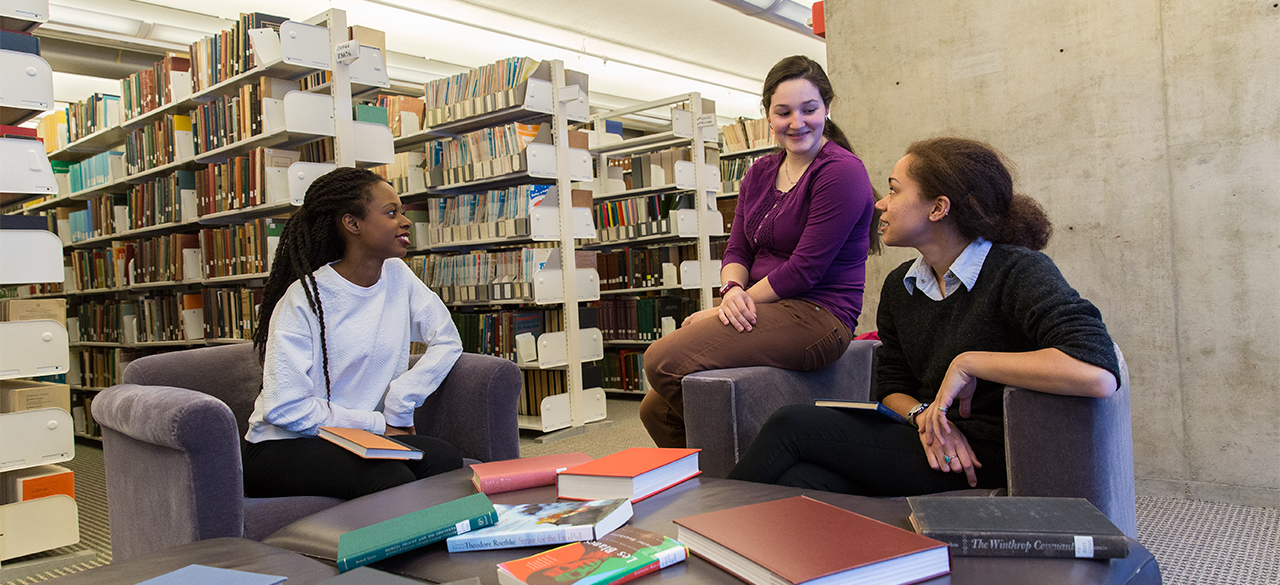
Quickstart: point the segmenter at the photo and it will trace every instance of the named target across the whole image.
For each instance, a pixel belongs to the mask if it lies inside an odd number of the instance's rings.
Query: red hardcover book
[[[629,498],[635,503],[699,474],[697,449],[645,448],[636,447],[624,450],[572,468],[557,475],[558,498],[585,500]]]
[[[798,496],[676,519],[679,541],[686,544],[692,552],[752,585],[783,582],[798,585],[824,578],[837,582],[865,585],[901,585],[923,581],[951,572],[947,544],[804,496]]]
[[[593,457],[577,452],[486,463],[475,464],[471,467],[474,473],[472,480],[478,490],[486,494],[493,494],[518,490],[547,485],[555,485],[557,472],[592,461]]]

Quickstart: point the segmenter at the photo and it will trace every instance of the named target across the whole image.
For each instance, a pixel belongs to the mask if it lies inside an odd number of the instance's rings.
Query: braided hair
[[[324,314],[323,307],[313,272],[324,265],[342,258],[345,253],[345,242],[339,230],[341,218],[348,213],[362,220],[366,214],[366,205],[371,196],[370,187],[384,180],[371,171],[346,167],[340,167],[316,179],[307,189],[303,204],[288,220],[281,234],[264,291],[253,339],[260,361],[264,360],[271,318],[276,305],[294,281],[301,279],[308,304],[319,320],[321,345],[327,396],[330,388]]]
[[[794,55],[782,59],[771,68],[763,83],[761,104],[767,118],[772,102],[773,95],[781,83],[795,79],[804,79],[814,85],[818,90],[825,107],[829,109],[836,96],[831,82],[820,64],[808,57],[801,55]],[[844,132],[828,117],[824,122],[823,136],[853,154],[854,150]],[[873,216],[869,227],[868,254],[880,254],[883,248],[879,230],[881,210],[873,208]],[[873,199],[880,199],[879,191],[872,187]]]

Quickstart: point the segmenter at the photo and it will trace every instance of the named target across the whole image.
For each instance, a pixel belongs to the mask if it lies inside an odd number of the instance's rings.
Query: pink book
[[[472,480],[478,490],[486,494],[493,494],[556,484],[556,474],[568,468],[592,461],[593,458],[585,454],[576,452],[477,464],[471,466],[474,473]]]

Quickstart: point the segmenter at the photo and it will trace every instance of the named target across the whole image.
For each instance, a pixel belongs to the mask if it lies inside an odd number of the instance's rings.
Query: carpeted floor
[[[1280,585],[1280,509],[1260,508],[1202,501],[1139,496],[1137,502],[1139,540],[1156,555],[1166,585]],[[63,464],[75,471],[82,541],[77,545],[44,554],[59,554],[75,550],[94,550],[98,560],[11,582],[5,585],[27,585],[110,562],[111,558],[101,448],[95,443],[80,443],[74,460]],[[637,417],[639,402],[637,397],[619,396],[609,398],[607,424],[588,425],[582,433],[544,442],[536,435],[522,433],[520,444],[522,457],[577,451],[598,457],[634,446],[654,446]]]

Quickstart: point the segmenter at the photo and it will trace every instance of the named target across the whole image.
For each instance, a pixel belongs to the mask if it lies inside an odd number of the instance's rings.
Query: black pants
[[[773,414],[728,478],[866,496],[885,497],[909,496],[970,488],[965,474],[939,471],[930,468],[916,429],[890,420],[876,413],[847,411],[806,405],[792,405],[781,408]],[[978,487],[992,489],[1006,487],[1005,462],[1002,443],[995,441],[969,441],[983,467],[976,470]]]
[[[263,441],[258,443],[242,442],[245,495],[249,497],[276,497],[310,495],[352,499],[426,477],[461,468],[462,460],[456,448],[442,440],[431,437],[412,435],[395,438],[423,451],[423,459],[408,461],[381,459],[365,459],[324,439],[311,437]]]

